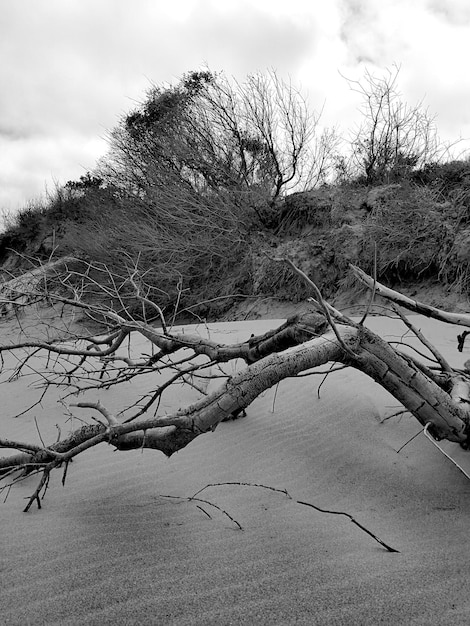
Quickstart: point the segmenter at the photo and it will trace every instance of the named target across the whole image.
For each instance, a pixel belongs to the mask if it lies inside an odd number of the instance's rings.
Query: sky
[[[404,101],[413,105],[421,101],[435,116],[441,140],[453,142],[461,138],[462,152],[470,146],[470,70],[470,0],[0,0],[0,213],[13,212],[69,180],[76,180],[92,168],[106,151],[106,133],[116,126],[120,118],[143,100],[150,85],[174,83],[185,73],[205,66],[241,80],[248,74],[271,69],[303,90],[313,111],[323,110],[322,125],[337,127],[345,137],[358,122],[360,99],[343,78],[360,79],[366,69],[379,74],[396,64],[400,66],[399,85]]]

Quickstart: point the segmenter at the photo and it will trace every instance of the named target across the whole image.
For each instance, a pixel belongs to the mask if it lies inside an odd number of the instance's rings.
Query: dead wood
[[[244,410],[262,393],[286,378],[298,376],[326,363],[335,363],[354,368],[369,376],[395,397],[404,408],[411,413],[435,440],[446,439],[470,447],[470,379],[464,372],[454,369],[418,330],[400,313],[403,320],[432,354],[440,371],[435,371],[416,358],[402,353],[363,325],[348,318],[325,302],[309,278],[289,262],[290,266],[311,285],[316,299],[313,303],[316,310],[292,317],[276,329],[234,345],[224,345],[198,335],[174,332],[165,325],[160,329],[147,322],[124,316],[102,306],[89,304],[80,299],[49,292],[48,297],[71,306],[76,306],[107,321],[107,330],[101,336],[76,336],[65,345],[62,341],[23,341],[0,346],[0,352],[5,353],[26,349],[54,354],[60,364],[71,363],[65,374],[44,372],[45,384],[70,389],[69,394],[80,393],[88,388],[98,390],[133,380],[136,376],[167,372],[168,383],[163,383],[145,399],[144,407],[128,419],[114,415],[99,402],[81,402],[71,406],[90,411],[95,423],[84,425],[58,441],[41,447],[0,438],[0,447],[19,451],[0,460],[0,474],[10,477],[15,470],[42,473],[42,479],[30,502],[38,501],[51,470],[67,464],[83,451],[104,442],[121,451],[142,448],[158,449],[168,456],[183,448],[200,435],[214,430],[219,423]],[[227,375],[215,390],[169,415],[145,415],[158,402],[167,386],[182,381],[199,389],[192,376],[215,378],[212,366],[234,359],[242,359],[246,366],[236,373]],[[354,275],[375,292],[420,313],[433,312],[433,317],[454,323],[470,322],[460,315],[437,312],[384,287],[357,268],[353,268]],[[145,337],[154,353],[136,358],[117,354],[124,344],[135,332]],[[158,319],[164,314],[159,310]]]

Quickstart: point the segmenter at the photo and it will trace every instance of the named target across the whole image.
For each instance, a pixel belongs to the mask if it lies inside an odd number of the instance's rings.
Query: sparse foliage
[[[367,184],[391,182],[405,178],[416,168],[422,168],[427,164],[439,161],[448,151],[449,147],[444,145],[438,137],[435,118],[421,102],[413,106],[403,101],[398,85],[400,67],[395,66],[381,75],[375,75],[366,69],[362,80],[346,79],[351,89],[360,95],[362,102],[360,110],[362,120],[357,130],[353,132],[350,140],[354,167]]]
[[[103,163],[103,170],[108,179],[158,204],[158,193],[163,186],[170,185],[176,193],[189,187],[203,197],[224,192],[224,199],[229,196],[233,204],[243,207],[245,217],[253,210],[263,220],[262,209],[274,205],[277,198],[293,189],[299,190],[323,182],[331,165],[330,160],[336,139],[332,130],[319,131],[320,114],[311,113],[301,93],[290,83],[286,83],[273,72],[251,75],[242,83],[207,70],[188,74],[175,86],[153,86],[146,100],[138,109],[126,116],[110,136],[110,151]]]
[[[454,242],[457,225],[457,221],[449,216],[453,213],[453,208],[440,200],[439,194],[429,188],[418,187],[405,183],[401,185],[395,185],[382,189],[365,220],[361,256],[362,262],[369,265],[373,256],[374,246],[377,246],[377,275],[390,281],[401,280],[405,278],[417,280],[437,275],[448,270],[448,254]]]
[[[99,169],[99,176],[85,178],[75,185],[68,183],[68,192],[81,196],[111,191],[114,201],[88,217],[88,237],[80,237],[81,225],[69,225],[61,246],[64,254],[78,254],[102,263],[119,274],[123,259],[138,259],[140,270],[146,273],[147,281],[160,290],[160,304],[171,307],[177,300],[182,308],[204,301],[229,302],[228,296],[245,291],[247,279],[239,279],[247,262],[246,250],[252,230],[272,223],[279,198],[293,188],[303,188],[320,183],[327,174],[335,139],[333,131],[319,132],[319,114],[311,114],[300,92],[273,73],[250,75],[242,84],[209,70],[187,74],[175,86],[153,86],[142,104],[123,118],[110,135],[110,148]]]

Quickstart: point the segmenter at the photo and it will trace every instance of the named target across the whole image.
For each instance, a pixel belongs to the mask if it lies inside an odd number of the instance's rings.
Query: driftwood
[[[468,448],[470,444],[470,376],[464,371],[454,370],[401,312],[400,316],[434,356],[436,365],[433,369],[393,347],[365,326],[348,318],[325,302],[315,286],[312,311],[289,319],[277,329],[235,345],[223,345],[198,336],[172,332],[165,324],[160,330],[149,323],[64,295],[47,295],[71,307],[79,307],[90,315],[106,320],[108,327],[100,336],[80,337],[69,343],[31,340],[0,346],[1,353],[27,348],[56,354],[58,359],[76,359],[61,383],[73,386],[79,372],[84,376],[83,363],[88,363],[87,375],[97,389],[130,380],[141,372],[169,370],[173,373],[135,414],[121,421],[98,402],[82,402],[73,406],[94,411],[102,421],[85,425],[46,447],[0,439],[0,446],[18,451],[0,460],[0,471],[7,480],[15,480],[19,472],[40,472],[41,481],[26,508],[35,501],[40,505],[40,494],[46,488],[49,474],[55,468],[67,466],[71,459],[90,447],[106,442],[121,451],[139,448],[153,448],[169,456],[189,444],[193,439],[216,428],[220,422],[243,410],[264,391],[285,378],[294,376],[321,365],[332,362],[355,368],[369,376],[388,391],[411,413],[435,440],[447,439]],[[210,375],[208,367],[233,359],[242,359],[246,365],[241,371],[228,377],[216,390],[170,415],[149,417],[145,414],[158,402],[166,387],[178,381],[194,382],[194,376]],[[470,326],[470,317],[436,311],[384,287],[357,268],[353,268],[354,275],[376,293],[415,311],[449,322]],[[154,347],[155,353],[136,359],[120,357],[117,352],[125,339],[134,333],[140,334]],[[90,373],[110,365],[114,367],[115,377],[112,382],[93,379]],[[178,360],[181,350],[191,355]]]

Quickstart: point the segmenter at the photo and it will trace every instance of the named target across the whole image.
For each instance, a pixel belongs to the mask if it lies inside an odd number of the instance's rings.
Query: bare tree
[[[436,116],[429,113],[428,109],[424,107],[422,101],[413,106],[403,101],[398,86],[400,67],[394,66],[381,76],[372,74],[367,69],[362,80],[346,79],[351,89],[360,95],[362,102],[360,109],[362,120],[358,128],[353,134],[351,139],[352,157],[356,170],[365,177],[367,183],[386,182],[403,176],[414,169],[439,160],[448,152],[449,147],[441,142],[437,133]]]
[[[231,195],[234,202],[248,208],[265,204],[272,205],[279,196],[293,189],[300,191],[324,181],[328,174],[337,140],[333,131],[319,129],[321,113],[311,113],[304,97],[292,84],[281,79],[274,71],[250,75],[241,83],[224,75],[206,70],[187,74],[174,86],[153,86],[140,107],[124,117],[120,125],[110,133],[110,151],[103,161],[101,171],[111,182],[146,197],[167,184],[177,191],[188,186],[204,195],[224,190]]]
[[[160,308],[146,297],[148,288],[143,277],[131,268],[125,280],[142,306],[143,315],[137,318],[123,299],[121,313],[103,302],[87,302],[87,290],[92,274],[72,268],[66,259],[61,270],[56,266],[36,273],[31,280],[9,285],[2,298],[14,304],[12,294],[34,300],[46,300],[56,308],[56,319],[61,319],[60,333],[50,320],[45,323],[47,334],[45,338],[33,338],[25,331],[20,339],[0,346],[5,371],[8,364],[8,355],[15,355],[13,371],[5,372],[9,379],[26,374],[33,359],[44,353],[47,358],[33,368],[42,383],[41,400],[50,388],[59,389],[69,412],[80,410],[91,416],[83,425],[48,445],[0,439],[0,446],[11,450],[10,455],[0,459],[0,470],[6,488],[31,472],[40,475],[39,483],[26,506],[27,511],[35,501],[39,507],[52,471],[62,468],[65,477],[70,460],[91,447],[106,443],[121,451],[139,448],[157,449],[169,456],[199,436],[215,429],[220,422],[239,413],[264,391],[285,378],[299,375],[327,363],[356,368],[371,377],[394,396],[418,421],[435,440],[447,439],[468,448],[470,440],[470,373],[452,367],[402,312],[395,311],[431,354],[432,365],[422,362],[417,351],[414,357],[389,344],[366,327],[363,320],[355,322],[327,303],[314,283],[288,260],[279,258],[304,280],[312,290],[311,312],[292,318],[273,331],[238,344],[224,345],[198,335],[174,330]],[[470,316],[446,314],[412,301],[387,289],[356,268],[352,268],[354,275],[376,293],[413,310],[470,327]],[[99,399],[103,391],[138,378],[146,381],[146,391],[115,414]],[[181,384],[197,393],[196,400],[168,415],[159,412],[159,402],[169,388]],[[73,311],[83,312],[91,325],[100,324],[100,330],[85,331],[83,325],[68,325]],[[245,365],[235,373],[223,370],[223,364],[239,358]],[[88,391],[93,391],[95,400],[70,401]],[[119,295],[123,285],[113,276],[114,284]],[[209,381],[219,384],[212,390],[207,388]],[[137,335],[142,339],[140,344],[130,340]],[[24,299],[19,306],[28,306]]]
[[[328,129],[321,131],[319,125],[322,114],[310,111],[307,101],[291,82],[284,81],[273,71],[248,76],[244,83],[230,82],[224,77],[214,84],[207,94],[209,109],[224,120],[227,126],[238,139],[239,149],[249,149],[250,143],[258,162],[254,170],[251,164],[254,183],[268,185],[269,202],[273,203],[279,196],[294,190],[301,191],[326,181],[332,164],[331,161],[337,140],[334,131]],[[237,127],[237,117],[242,127]]]
[[[175,85],[154,85],[144,102],[124,117],[110,134],[109,151],[98,168],[99,180],[115,200],[97,211],[87,211],[87,237],[82,237],[82,224],[71,224],[61,242],[61,252],[101,261],[114,273],[119,273],[123,258],[138,260],[140,270],[147,273],[150,300],[157,289],[157,301],[163,306],[172,306],[176,301],[190,307],[198,302],[219,299],[244,290],[244,285],[233,278],[237,273],[230,270],[250,262],[246,250],[247,240],[260,224],[271,225],[278,207],[277,199],[292,189],[302,189],[322,182],[328,173],[335,138],[334,131],[320,131],[320,114],[311,113],[303,96],[290,82],[283,81],[273,72],[248,76],[243,83],[206,70],[187,74]]]

